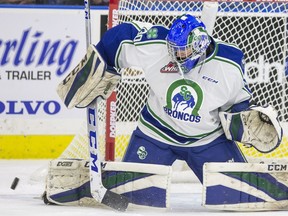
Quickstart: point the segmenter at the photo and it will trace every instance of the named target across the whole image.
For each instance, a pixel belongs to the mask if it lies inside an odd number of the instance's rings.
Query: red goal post
[[[116,106],[116,93],[115,90],[107,100],[106,105],[106,111],[107,115],[106,118],[106,124],[105,129],[106,127],[105,138],[106,142],[105,143],[105,160],[108,161],[114,161],[115,159],[115,144],[116,132],[115,134],[116,128],[116,121],[115,123],[116,117],[116,110],[114,109]],[[118,9],[118,0],[110,0],[109,5],[108,24],[108,28],[110,28],[118,24],[118,17],[117,13]]]
[[[117,25],[119,23],[136,19],[140,21],[145,21],[169,26],[175,17],[184,13],[188,13],[202,18],[206,15],[202,10],[207,3],[217,3],[217,14],[216,19],[212,33],[212,36],[227,42],[236,44],[244,51],[246,65],[245,63],[246,80],[253,93],[253,99],[260,105],[270,104],[274,106],[278,112],[284,131],[284,137],[279,148],[268,154],[262,154],[251,148],[246,150],[242,145],[239,145],[246,156],[253,158],[282,158],[288,156],[287,130],[288,112],[288,68],[287,64],[288,60],[288,1],[266,0],[230,0],[225,1],[167,0],[110,0],[109,11],[109,27]],[[124,75],[115,92],[107,102],[107,104],[102,100],[99,113],[102,131],[99,139],[102,144],[103,159],[108,160],[120,160],[124,153],[130,137],[130,135],[137,124],[138,115],[146,101],[146,98],[149,93],[149,86],[142,75],[142,70],[128,69],[122,72]],[[82,158],[85,153],[79,153],[87,144],[77,140],[85,140],[85,132],[80,132],[75,137],[71,144],[63,154],[65,156],[71,157],[71,152],[74,154],[77,148],[77,153],[75,157]]]

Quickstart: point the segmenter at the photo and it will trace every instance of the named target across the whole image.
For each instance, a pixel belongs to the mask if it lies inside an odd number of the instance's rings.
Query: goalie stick
[[[98,202],[110,207],[119,211],[124,211],[127,209],[129,202],[127,198],[121,195],[108,190],[103,186],[102,180],[101,169],[101,165],[98,146],[98,142],[97,138],[98,132],[97,115],[98,117],[97,108],[97,104],[100,99],[96,98],[87,108],[87,124],[89,145],[90,159],[90,164],[89,162],[90,170],[90,188],[92,197]],[[85,10],[85,17],[86,37],[87,49],[91,43],[91,31],[90,8],[90,0],[84,0]]]
[[[212,36],[214,27],[216,20],[218,9],[218,2],[211,2],[205,1],[203,4],[203,6],[201,14],[201,21],[205,24],[206,28],[206,30],[208,33],[208,34]]]

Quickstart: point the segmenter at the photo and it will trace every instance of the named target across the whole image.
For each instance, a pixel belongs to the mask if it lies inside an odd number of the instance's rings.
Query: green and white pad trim
[[[210,209],[237,211],[260,211],[281,210],[288,209],[288,161],[281,161],[276,163],[259,164],[255,163],[208,163],[204,164],[203,197],[203,206]]]

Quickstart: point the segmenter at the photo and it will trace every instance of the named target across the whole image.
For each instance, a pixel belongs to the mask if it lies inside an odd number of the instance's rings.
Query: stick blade
[[[119,194],[110,191],[108,189],[104,196],[101,203],[114,209],[118,211],[122,211],[122,212],[126,210],[128,206],[129,202],[128,198]]]

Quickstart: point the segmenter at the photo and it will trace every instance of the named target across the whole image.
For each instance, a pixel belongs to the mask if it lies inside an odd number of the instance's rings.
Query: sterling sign
[[[0,22],[0,27],[2,30],[0,37],[0,91],[5,93],[0,95],[0,120],[1,130],[0,134],[19,134],[20,132],[16,130],[12,131],[6,122],[11,122],[11,125],[29,125],[29,134],[49,133],[54,134],[78,130],[80,124],[70,123],[77,120],[81,123],[85,118],[85,109],[76,109],[68,110],[59,97],[56,92],[57,86],[78,63],[82,58],[86,52],[86,36],[85,27],[84,10],[80,8],[60,8],[55,7],[51,8],[10,7],[0,8],[0,19],[6,22]],[[100,24],[101,16],[108,15],[108,10],[98,10],[95,8],[91,10],[92,42],[95,43],[100,40]],[[65,123],[65,127],[59,128],[55,129],[55,125],[60,125]],[[41,127],[33,122],[41,122]]]

